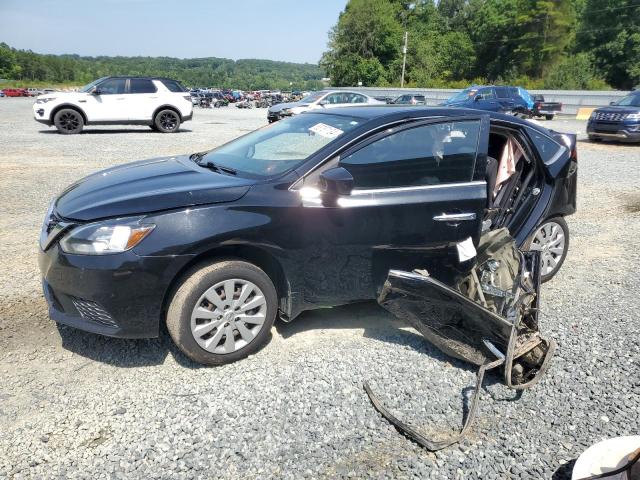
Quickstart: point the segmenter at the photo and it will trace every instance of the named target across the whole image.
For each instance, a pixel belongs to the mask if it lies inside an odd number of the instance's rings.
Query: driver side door
[[[126,84],[127,80],[124,78],[109,78],[96,86],[95,93],[88,93],[85,100],[80,100],[84,105],[82,106],[87,116],[88,122],[126,121],[129,117],[127,109],[126,94]]]
[[[390,269],[411,270],[424,267],[437,278],[446,282],[467,265],[460,263],[456,244],[469,239],[474,245],[478,244],[486,201],[486,184],[484,180],[489,128],[488,116],[463,117],[412,122],[384,130],[334,158],[304,180],[304,187],[322,186],[322,174],[338,167],[347,171],[353,178],[353,188],[350,193],[338,194],[323,192],[321,202],[303,202],[305,235],[314,248],[308,253],[304,276],[305,300],[311,303],[335,305],[368,298],[375,298]]]

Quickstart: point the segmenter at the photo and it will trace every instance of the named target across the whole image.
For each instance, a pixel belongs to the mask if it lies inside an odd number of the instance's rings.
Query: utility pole
[[[404,35],[403,56],[402,68],[401,83],[401,88],[404,87],[405,72],[406,66],[406,60],[408,45],[408,35],[407,18],[411,11],[416,8],[416,3],[411,3],[406,6],[406,10],[404,11],[402,16],[403,18],[403,24],[405,31]]]
[[[401,88],[403,88],[404,84],[405,73],[406,59],[407,52],[408,36],[408,31],[405,30],[404,38],[403,55],[402,71],[401,80]]]

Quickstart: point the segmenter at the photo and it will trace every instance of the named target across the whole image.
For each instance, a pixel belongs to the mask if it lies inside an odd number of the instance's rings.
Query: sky
[[[237,0],[229,1],[201,0],[0,0],[0,41],[19,49],[30,49],[37,53],[124,56],[166,56],[182,58],[206,57],[241,58],[254,58],[300,62],[317,63],[326,48],[329,30],[335,24],[347,0]]]

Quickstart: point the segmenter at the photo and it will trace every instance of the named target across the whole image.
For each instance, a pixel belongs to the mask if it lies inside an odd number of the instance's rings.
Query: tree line
[[[82,85],[104,76],[113,75],[159,76],[174,78],[187,86],[230,88],[245,90],[272,89],[288,90],[293,89],[309,90],[322,88],[321,79],[324,75],[320,67],[316,65],[253,59],[235,60],[220,58],[204,58],[182,59],[166,57],[89,57],[74,55],[46,55],[13,48],[4,43],[0,43],[0,78],[26,84],[49,82],[53,84]]]
[[[405,79],[409,87],[462,87],[472,83],[507,83],[533,88],[564,89],[630,89],[640,84],[640,0],[350,0],[329,35],[329,45],[320,62],[336,86],[356,85],[360,82],[366,86],[398,86],[401,78],[404,32],[409,32]]]

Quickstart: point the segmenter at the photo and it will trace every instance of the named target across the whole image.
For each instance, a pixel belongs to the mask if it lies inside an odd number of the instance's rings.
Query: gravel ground
[[[462,392],[473,384],[474,371],[441,355],[418,335],[371,302],[306,313],[291,324],[277,323],[271,344],[254,356],[232,365],[202,369],[178,353],[167,338],[134,341],[105,338],[54,325],[48,318],[40,287],[36,259],[39,228],[48,200],[75,179],[98,169],[140,158],[197,151],[219,144],[265,123],[266,110],[198,110],[180,134],[160,135],[145,127],[91,129],[79,136],[63,137],[31,120],[31,100],[0,98],[0,239],[4,247],[0,286],[0,478],[390,478],[569,479],[572,461],[588,446],[604,438],[639,432],[640,340],[638,332],[640,249],[640,147],[581,143],[579,165],[579,212],[570,218],[571,252],[558,276],[542,288],[542,330],[558,341],[559,351],[545,380],[519,398],[501,384],[498,375],[488,376],[476,425],[464,443],[434,454],[426,452],[396,432],[373,410],[361,386],[365,379],[398,415],[430,433],[448,433],[461,426]],[[584,132],[584,122],[561,120],[548,122],[559,130]]]

